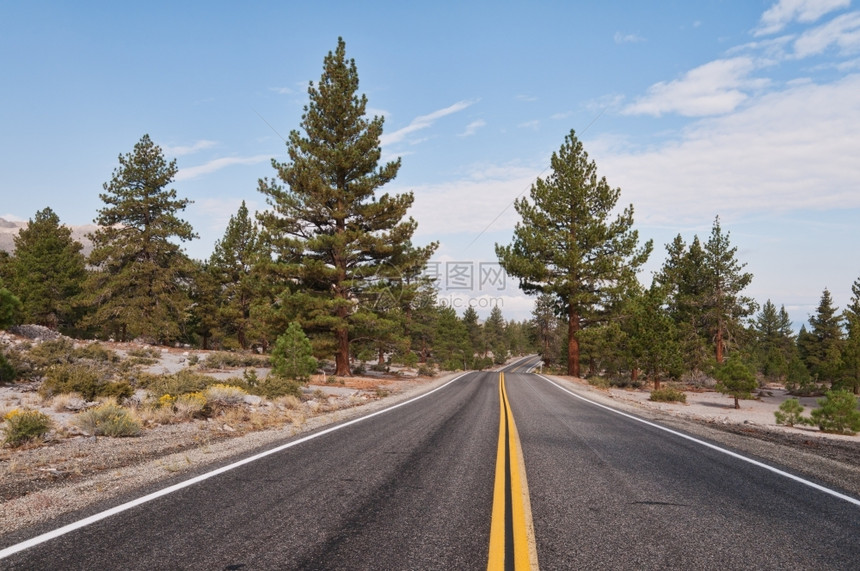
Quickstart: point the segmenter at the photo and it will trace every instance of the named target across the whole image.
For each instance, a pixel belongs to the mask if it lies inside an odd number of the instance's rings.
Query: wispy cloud
[[[515,96],[515,100],[519,101],[528,102],[533,102],[538,100],[538,97],[531,95],[521,94]]]
[[[532,120],[530,121],[523,122],[517,125],[520,128],[538,130],[540,126],[540,120]]]
[[[692,117],[721,114],[731,112],[748,98],[747,90],[763,88],[768,81],[750,77],[757,66],[751,57],[736,57],[713,61],[693,69],[677,80],[657,83],[649,88],[648,93],[623,109],[621,113],[629,115],[646,114],[657,116],[667,113],[676,113]]]
[[[757,36],[773,34],[781,31],[792,22],[809,23],[815,22],[828,13],[850,6],[851,0],[780,0],[762,14],[758,27],[752,32]]]
[[[271,160],[271,155],[258,155],[251,157],[227,157],[215,159],[204,164],[180,169],[176,176],[177,181],[184,180],[188,180],[203,176],[234,165],[248,165],[259,164]]]
[[[211,148],[217,145],[217,141],[205,140],[199,140],[190,145],[162,146],[162,149],[165,155],[171,157],[191,155],[202,150]]]
[[[645,38],[642,37],[635,33],[625,34],[621,32],[615,32],[614,36],[614,40],[616,44],[631,43],[637,43],[644,42]]]
[[[851,12],[837,17],[825,24],[803,33],[794,43],[795,57],[802,58],[820,54],[832,46],[838,47],[841,53],[849,55],[860,52],[860,12]]]
[[[269,90],[277,94],[282,95],[287,95],[295,93],[293,89],[289,87],[270,87]]]
[[[467,125],[465,130],[457,136],[466,137],[475,135],[478,130],[486,125],[486,121],[479,119],[472,122]]]
[[[388,134],[382,134],[381,139],[382,146],[397,143],[402,141],[411,133],[431,127],[438,119],[461,111],[473,105],[475,101],[464,100],[426,115],[419,116],[412,120],[407,126]]]

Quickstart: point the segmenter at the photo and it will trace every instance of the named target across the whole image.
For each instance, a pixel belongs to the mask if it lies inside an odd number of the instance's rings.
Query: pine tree
[[[831,383],[838,380],[843,366],[842,356],[843,334],[837,309],[834,305],[829,290],[825,289],[822,294],[816,314],[809,317],[810,330],[803,330],[798,342],[802,357],[813,379],[818,382]]]
[[[500,307],[497,305],[492,308],[489,316],[483,325],[483,330],[486,343],[493,355],[493,360],[495,364],[502,364],[507,360],[508,350],[508,346],[505,337],[505,330],[506,324]]]
[[[95,271],[91,272],[87,287],[92,313],[85,318],[84,323],[95,326],[124,340],[138,336],[145,336],[157,341],[167,341],[180,336],[180,324],[190,304],[186,288],[192,268],[190,261],[179,246],[172,240],[186,241],[196,238],[191,225],[177,216],[191,201],[177,198],[176,190],[166,188],[177,174],[176,160],[166,161],[160,148],[145,134],[130,153],[119,156],[119,167],[115,169],[111,180],[103,185],[104,192],[99,196],[106,205],[94,221],[101,227],[89,237],[94,245],[88,261]]]
[[[433,354],[438,363],[447,370],[465,369],[468,365],[470,343],[467,330],[464,324],[457,315],[456,311],[450,306],[436,308],[438,315],[434,337]]]
[[[627,317],[622,326],[627,335],[626,346],[631,358],[631,378],[635,381],[637,377],[637,370],[641,370],[654,384],[654,389],[659,389],[662,379],[679,377],[683,370],[683,357],[677,326],[665,305],[665,292],[655,280],[650,288],[630,298],[628,306]]]
[[[235,216],[231,216],[222,239],[217,241],[210,259],[209,268],[220,287],[218,298],[218,326],[225,335],[235,336],[239,347],[247,349],[252,338],[256,336],[255,324],[251,317],[251,309],[256,298],[260,293],[261,285],[255,270],[267,252],[256,225],[250,215],[243,200]]]
[[[582,144],[571,130],[560,150],[551,157],[552,174],[545,179],[540,178],[531,186],[530,199],[523,198],[515,201],[515,208],[523,220],[516,225],[513,244],[506,246],[496,245],[496,253],[502,266],[508,274],[520,278],[520,288],[527,293],[548,293],[553,295],[568,318],[568,373],[575,376],[580,374],[580,329],[605,320],[614,305],[635,282],[637,269],[646,261],[652,246],[650,241],[643,247],[637,250],[638,234],[633,228],[633,206],[629,206],[613,220],[610,220],[621,191],[611,188],[605,178],[598,179],[595,161],[590,162]]]
[[[317,368],[318,364],[312,353],[311,343],[297,322],[292,322],[285,333],[278,337],[271,356],[272,368],[271,374],[281,378],[306,382]]]
[[[795,340],[791,327],[791,321],[783,305],[778,312],[773,303],[768,299],[752,324],[759,356],[761,371],[767,377],[784,380],[788,372],[791,361],[795,354],[796,348]]]
[[[731,247],[729,233],[723,234],[718,216],[714,221],[709,241],[704,245],[707,288],[704,304],[704,317],[715,348],[716,363],[723,364],[727,343],[731,342],[741,328],[743,319],[753,314],[756,309],[756,303],[750,298],[740,294],[749,285],[753,277],[751,273],[741,271],[747,265],[739,263],[736,258],[737,247]]]
[[[846,388],[852,390],[854,394],[860,394],[860,277],[852,285],[852,296],[849,304],[843,313],[847,333],[843,353],[843,359],[845,367],[844,384]]]
[[[71,230],[60,223],[59,217],[48,207],[37,213],[14,239],[15,253],[12,263],[13,280],[10,287],[23,304],[23,320],[52,328],[69,327],[76,321],[75,304],[86,277],[85,260],[81,252],[83,245],[71,238]]]
[[[272,161],[279,181],[262,179],[258,185],[272,209],[258,215],[264,229],[271,237],[279,272],[303,294],[296,302],[301,302],[305,326],[334,335],[336,375],[349,375],[350,332],[356,310],[355,300],[377,281],[402,272],[398,266],[409,260],[409,266],[423,265],[435,249],[435,244],[422,248],[413,248],[410,240],[418,224],[411,218],[403,220],[413,201],[412,193],[376,196],[376,191],[395,178],[400,166],[400,159],[379,167],[383,121],[382,117],[366,118],[367,97],[357,95],[358,75],[354,60],[346,60],[344,41],[339,39],[337,49],[326,56],[320,82],[308,88],[309,101],[301,122],[305,135],[292,130],[287,146],[289,162]]]
[[[483,355],[485,352],[485,344],[482,326],[479,322],[479,315],[473,307],[469,306],[464,311],[462,320],[468,332],[471,348],[471,355],[479,354]]]

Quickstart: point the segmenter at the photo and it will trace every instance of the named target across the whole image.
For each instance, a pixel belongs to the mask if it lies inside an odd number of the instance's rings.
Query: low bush
[[[166,394],[178,396],[187,393],[198,392],[202,392],[209,386],[217,382],[214,378],[204,374],[186,369],[184,369],[170,375],[159,375],[145,376],[141,377],[139,384],[149,390],[152,395],[162,395]]]
[[[121,400],[130,397],[133,393],[132,387],[126,382],[111,382],[103,377],[103,373],[90,365],[82,364],[62,364],[53,366],[46,371],[44,380],[39,389],[39,393],[46,398],[65,393],[77,393],[90,402],[98,397],[114,397]]]
[[[819,408],[812,410],[810,423],[819,427],[821,431],[841,434],[854,434],[860,430],[860,413],[857,409],[857,397],[848,390],[827,391],[824,398],[818,400]]]
[[[650,401],[659,402],[677,402],[686,403],[686,395],[684,392],[671,387],[666,387],[652,390],[649,399]]]
[[[100,405],[80,413],[74,418],[74,423],[87,433],[97,436],[120,437],[138,436],[141,432],[141,423],[129,410],[111,401],[107,401]]]
[[[603,389],[607,389],[610,387],[610,383],[607,378],[598,376],[588,377],[587,382],[592,386]]]
[[[4,354],[0,351],[0,384],[11,383],[17,378],[17,372],[14,366],[9,362]]]
[[[216,369],[236,368],[251,367],[269,367],[269,360],[267,357],[246,353],[219,351],[210,353],[202,364],[205,368]]]
[[[5,437],[4,443],[13,447],[17,447],[27,442],[43,437],[50,429],[52,425],[51,419],[45,414],[39,411],[27,409],[14,409],[3,416]]]
[[[433,377],[436,373],[435,367],[425,363],[418,366],[417,373],[420,376]]]
[[[248,393],[241,388],[233,385],[221,384],[220,383],[211,385],[205,389],[203,393],[207,401],[213,405],[230,406],[235,406],[244,402],[245,397]]]
[[[797,398],[790,398],[781,403],[778,410],[774,412],[776,423],[790,426],[794,426],[798,424],[806,424],[805,420],[802,416],[804,409]]]
[[[75,349],[73,355],[76,357],[83,359],[88,359],[99,362],[112,363],[116,363],[120,361],[119,355],[114,351],[105,347],[101,344],[97,342],[94,342]]]
[[[30,348],[23,357],[37,373],[43,374],[45,370],[55,365],[74,363],[75,357],[75,351],[74,344],[71,340],[61,337],[55,340],[46,341],[36,344]]]

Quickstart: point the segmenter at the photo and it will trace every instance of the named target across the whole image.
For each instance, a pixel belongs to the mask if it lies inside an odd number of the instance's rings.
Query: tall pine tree
[[[366,118],[367,96],[357,94],[359,83],[355,62],[346,58],[344,41],[339,39],[337,49],[326,56],[320,81],[308,88],[309,100],[301,124],[305,134],[292,130],[287,145],[289,160],[283,163],[273,160],[279,181],[267,179],[260,180],[259,189],[272,209],[258,215],[262,225],[271,238],[279,274],[300,291],[307,309],[302,312],[306,329],[328,332],[334,337],[336,375],[349,375],[350,332],[362,293],[380,280],[401,272],[398,265],[406,263],[411,266],[424,264],[435,249],[435,244],[422,248],[413,248],[410,240],[418,224],[412,218],[404,219],[414,199],[411,193],[377,196],[376,191],[395,178],[400,166],[399,159],[380,166],[383,117]]]
[[[605,320],[625,291],[635,283],[637,270],[648,258],[652,245],[650,241],[643,248],[638,248],[638,232],[633,229],[633,209],[632,204],[611,220],[621,189],[610,187],[605,178],[598,178],[596,163],[589,160],[582,144],[572,130],[558,152],[553,154],[551,160],[552,174],[545,179],[538,179],[531,187],[529,200],[522,198],[515,201],[515,208],[523,220],[516,225],[513,244],[506,246],[496,245],[496,253],[502,266],[508,274],[519,278],[521,289],[527,293],[549,293],[556,297],[568,320],[568,374],[580,376],[580,330]]]
[[[115,169],[111,180],[103,185],[104,192],[99,196],[105,204],[95,221],[101,228],[89,236],[94,245],[88,261],[93,268],[87,285],[88,298],[92,311],[84,322],[124,340],[138,336],[144,336],[162,342],[177,338],[181,332],[180,323],[185,317],[190,304],[187,289],[188,276],[193,272],[191,262],[174,240],[187,241],[197,237],[190,224],[177,216],[191,201],[177,198],[176,190],[166,188],[172,183],[177,172],[176,161],[166,161],[160,147],[154,144],[148,135],[144,135],[131,153],[119,156],[119,167]]]
[[[844,346],[843,357],[845,372],[843,384],[855,394],[860,394],[860,277],[851,285],[852,295],[849,304],[843,313],[847,333]]]
[[[840,322],[840,318],[835,307],[829,290],[825,288],[823,292],[815,315],[810,316],[809,321],[812,330],[802,332],[798,339],[798,346],[802,357],[814,381],[826,383],[832,383],[838,380],[843,367],[842,353],[843,339],[843,332]]]

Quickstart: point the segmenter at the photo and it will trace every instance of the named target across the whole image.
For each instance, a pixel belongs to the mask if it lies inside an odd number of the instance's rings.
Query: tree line
[[[242,202],[208,260],[191,260],[180,245],[197,236],[181,215],[189,203],[170,188],[178,169],[146,135],[124,156],[103,189],[89,257],[50,208],[41,209],[16,238],[14,255],[0,254],[0,327],[25,320],[81,337],[145,339],[164,344],[180,342],[203,347],[269,350],[283,332],[298,326],[310,339],[315,357],[334,360],[336,375],[350,374],[355,359],[384,367],[390,361],[412,365],[435,362],[448,369],[479,368],[503,361],[511,354],[539,351],[545,362],[572,375],[601,375],[622,382],[661,381],[709,376],[741,379],[753,374],[787,383],[797,391],[816,392],[830,387],[860,390],[860,280],[854,283],[851,304],[840,313],[825,289],[815,316],[795,335],[786,311],[768,300],[762,307],[743,293],[752,280],[717,216],[708,239],[685,242],[680,235],[666,247],[666,259],[647,287],[637,276],[654,249],[651,240],[640,245],[631,206],[617,211],[620,189],[611,187],[572,130],[551,160],[551,173],[533,183],[529,195],[514,202],[521,219],[509,245],[495,245],[501,267],[537,300],[531,320],[506,322],[497,306],[483,324],[472,307],[462,315],[438,302],[436,289],[424,269],[439,244],[414,245],[412,238],[418,224],[406,214],[414,201],[411,193],[392,195],[382,190],[398,174],[400,159],[381,164],[383,118],[366,116],[367,97],[358,94],[358,73],[340,38],[336,49],[325,57],[320,82],[311,82],[301,124],[287,137],[287,161],[271,160],[275,175],[257,182],[268,208],[253,216]]]

